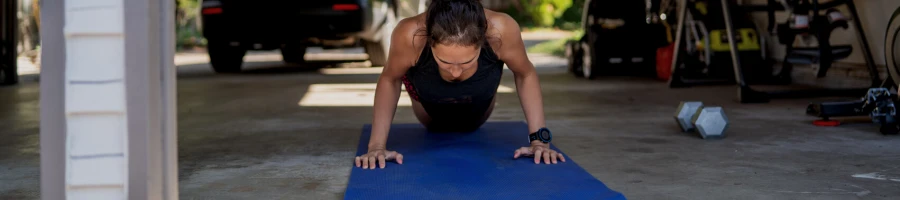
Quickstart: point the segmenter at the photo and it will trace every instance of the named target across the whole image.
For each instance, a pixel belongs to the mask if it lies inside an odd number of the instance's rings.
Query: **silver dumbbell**
[[[681,102],[675,114],[676,121],[684,133],[685,132],[692,132],[696,131],[700,133],[701,138],[706,139],[716,139],[725,137],[725,131],[728,127],[728,119],[721,107],[713,107],[705,106],[702,102],[692,101],[687,102]]]

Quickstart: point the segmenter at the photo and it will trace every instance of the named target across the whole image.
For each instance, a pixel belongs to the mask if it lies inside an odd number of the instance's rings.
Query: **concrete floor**
[[[686,89],[668,89],[663,82],[638,78],[612,78],[591,81],[575,78],[566,72],[560,59],[532,57],[538,65],[543,88],[547,122],[554,131],[555,144],[594,176],[630,199],[896,199],[900,194],[900,137],[882,136],[875,125],[863,122],[828,128],[810,125],[813,118],[803,115],[807,103],[822,99],[777,100],[767,104],[735,104],[735,89],[731,86],[701,87]],[[371,98],[378,69],[314,69],[335,62],[320,62],[304,66],[283,66],[276,53],[250,55],[248,73],[236,75],[212,74],[202,59],[180,63],[178,84],[180,191],[182,199],[338,199],[343,197],[362,125],[371,122],[371,101],[348,101],[347,97]],[[38,83],[26,82],[16,86],[0,87],[0,163],[0,199],[37,199],[39,195],[38,130]],[[692,134],[680,133],[672,115],[681,100],[702,100],[707,104],[724,106],[731,123],[726,140],[705,141]],[[490,121],[524,120],[518,97],[508,90],[516,88],[511,75],[507,70],[495,111]],[[395,123],[416,123],[411,108],[401,101]]]

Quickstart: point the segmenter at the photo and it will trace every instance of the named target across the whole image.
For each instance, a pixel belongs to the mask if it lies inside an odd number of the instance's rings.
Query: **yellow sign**
[[[754,28],[743,28],[737,30],[739,34],[734,37],[737,43],[737,47],[739,51],[760,50],[760,46],[758,36]],[[710,42],[710,48],[714,51],[730,51],[730,47],[725,32],[727,30],[722,29],[720,30],[712,30],[709,35],[711,39]]]

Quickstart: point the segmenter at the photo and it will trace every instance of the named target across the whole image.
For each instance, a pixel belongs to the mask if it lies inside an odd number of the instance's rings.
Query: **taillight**
[[[203,0],[201,7],[202,7],[201,14],[206,15],[217,14],[221,14],[223,11],[221,2],[217,0],[205,0],[204,2]]]
[[[357,10],[359,9],[359,5],[355,4],[334,4],[332,8],[333,10],[338,11],[352,11]]]
[[[221,14],[223,12],[222,8],[218,7],[214,7],[212,8],[203,8],[201,12],[204,15],[217,14]]]

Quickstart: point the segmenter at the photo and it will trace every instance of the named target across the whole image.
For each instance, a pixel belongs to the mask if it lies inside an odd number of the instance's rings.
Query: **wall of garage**
[[[896,9],[900,8],[900,1],[894,0],[855,0],[854,2],[857,4],[860,20],[866,32],[866,35],[870,42],[871,48],[874,54],[873,56],[877,64],[884,65],[885,61],[883,53],[886,28],[891,16]],[[854,43],[854,49],[859,49],[856,39],[856,32],[848,29],[847,31],[842,31],[832,37],[832,41],[842,43]],[[858,63],[864,63],[865,61],[861,51],[854,51],[853,55],[847,59],[847,62]]]
[[[884,48],[883,44],[887,24],[892,14],[900,5],[900,1],[894,0],[853,0],[857,7],[860,19],[857,21],[861,22],[870,46],[874,61],[882,71],[885,63]],[[833,34],[830,40],[832,44],[852,44],[854,50],[852,55],[836,64],[829,72],[830,79],[839,79],[849,81],[868,79],[868,74],[865,68],[865,59],[857,38],[857,32],[851,23],[850,28],[845,30],[841,29],[837,29]],[[773,40],[768,41],[773,56],[777,58],[781,58],[785,55],[784,46]],[[754,19],[764,27],[767,19],[766,13],[754,13]],[[853,84],[854,83],[816,80],[809,79],[810,83],[823,83],[828,82],[837,85]],[[776,13],[776,22],[782,22],[787,19],[788,13]],[[841,6],[837,8],[842,11],[848,18],[852,14],[847,10],[846,6]],[[750,2],[756,4],[765,4],[767,0],[744,0],[744,2]],[[804,74],[794,76],[801,77],[808,77],[812,76],[811,71],[806,75],[802,68],[797,70]]]
[[[866,36],[869,41],[871,50],[874,54],[873,57],[880,66],[884,64],[883,46],[885,30],[889,19],[894,10],[900,7],[900,1],[894,0],[853,0],[857,7],[859,16],[866,33]],[[857,40],[856,30],[854,30],[852,24],[848,30],[839,29],[834,32],[831,38],[832,44],[850,44],[854,45],[854,53],[842,62],[857,64],[863,64],[865,60]],[[778,45],[773,51],[778,58],[784,55],[783,47],[776,41],[770,41],[770,45]],[[764,26],[767,19],[766,13],[754,13],[755,20]],[[782,22],[787,19],[788,13],[776,13],[776,22]],[[844,5],[838,8],[848,17],[850,17],[850,13]],[[751,2],[755,4],[765,4],[767,0],[755,0],[749,1],[745,0],[745,2]]]

